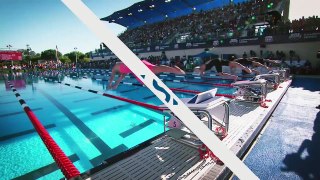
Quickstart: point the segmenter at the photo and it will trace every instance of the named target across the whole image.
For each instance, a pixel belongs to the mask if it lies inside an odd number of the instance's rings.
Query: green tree
[[[90,62],[90,58],[85,57],[82,61],[83,62]]]
[[[71,63],[71,61],[68,56],[64,56],[66,55],[60,57],[60,61],[63,63]]]
[[[85,52],[85,57],[88,58],[92,57],[91,56],[91,52],[87,52],[86,54]]]
[[[41,53],[41,59],[46,60],[56,60],[56,50],[52,49],[48,49],[50,50],[46,50],[42,52]],[[62,55],[58,50],[58,57],[59,59]]]
[[[76,56],[77,54],[77,58],[78,62],[82,62],[82,61],[84,58],[85,57],[83,53],[81,52],[71,52],[66,54],[63,56],[67,56],[71,61],[72,62],[74,62],[75,64],[76,60]]]
[[[39,59],[40,61],[41,57],[41,54],[39,53],[37,53],[31,56],[30,57],[30,58],[32,62],[33,63],[37,63]]]
[[[23,57],[22,62],[28,64],[30,63],[30,61],[33,63],[38,61],[40,58],[41,60],[40,55],[38,52],[37,55],[34,51],[26,49],[21,49],[23,50],[19,50],[23,53]]]

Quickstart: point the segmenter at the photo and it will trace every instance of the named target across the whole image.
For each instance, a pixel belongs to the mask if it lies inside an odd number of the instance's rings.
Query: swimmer
[[[120,63],[115,64],[113,68],[112,69],[112,73],[109,80],[108,89],[117,89],[118,86],[123,79],[127,74],[132,73],[132,72],[124,63],[120,62]],[[171,67],[163,65],[158,66],[150,63],[146,60],[142,60],[143,63],[155,74],[162,73],[160,72],[165,72],[177,74],[185,74],[185,72],[177,66]],[[120,74],[119,78],[117,80],[113,86],[112,83],[114,79],[115,74]],[[137,77],[136,77],[138,81],[142,83]]]
[[[227,73],[222,72],[222,66],[229,66],[231,70],[232,69],[238,68],[242,69],[242,71],[248,74],[252,73],[252,70],[235,61],[231,61],[215,59],[212,59],[203,64],[198,67],[196,67],[194,71],[196,72],[200,72],[200,75],[204,75],[206,71],[210,70],[213,66],[215,66],[217,71],[217,75],[220,76],[228,77],[233,79],[236,80],[238,79],[238,76]]]

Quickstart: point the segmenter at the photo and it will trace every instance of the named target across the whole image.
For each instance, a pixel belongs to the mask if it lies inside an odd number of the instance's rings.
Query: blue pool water
[[[30,76],[24,75],[22,76],[10,77],[21,95],[57,143],[80,171],[84,172],[100,164],[105,160],[140,144],[160,134],[164,131],[162,114],[142,107],[67,86],[52,82],[46,81],[38,76]],[[10,179],[14,178],[27,179],[34,178],[47,179],[58,179],[63,177],[61,171],[57,169],[51,156],[42,142],[38,135],[34,132],[33,127],[11,90],[7,88],[3,79],[0,79],[0,175],[1,179]],[[63,82],[100,91],[150,104],[157,105],[162,104],[160,100],[149,90],[145,87],[125,85],[120,85],[116,91],[112,91],[106,90],[107,82],[80,77],[72,78],[64,76],[60,78]],[[201,91],[205,91],[213,88],[213,86],[182,83],[166,82],[167,86],[174,88],[178,88]],[[230,88],[219,88],[218,93],[231,94],[234,90]],[[175,93],[180,98],[191,97],[194,95],[185,93]],[[126,78],[125,81],[137,81],[134,79]]]

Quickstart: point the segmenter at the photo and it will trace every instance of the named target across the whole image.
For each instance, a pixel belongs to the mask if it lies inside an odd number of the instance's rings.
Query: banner
[[[271,36],[247,37],[233,38],[228,38],[217,40],[212,40],[200,42],[192,42],[180,43],[164,44],[152,45],[148,47],[143,47],[137,46],[130,49],[136,53],[152,52],[157,51],[179,50],[192,49],[200,48],[223,47],[233,46],[254,45],[259,45],[267,43],[291,43],[292,41],[296,42],[313,41],[317,41],[320,37],[320,32],[310,32],[308,33],[296,33],[286,34]]]
[[[270,43],[273,42],[273,36],[265,36],[265,41],[266,43]]]
[[[308,33],[304,34],[304,39],[316,39],[320,38],[320,33],[316,32],[314,33]]]
[[[300,40],[302,36],[300,33],[293,33],[289,35],[289,39],[292,40]]]
[[[18,51],[0,51],[0,60],[15,60],[13,61],[17,60],[21,61],[22,59],[22,53]]]

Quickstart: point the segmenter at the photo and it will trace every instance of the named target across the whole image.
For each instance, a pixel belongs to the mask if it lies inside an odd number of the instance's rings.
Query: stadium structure
[[[202,0],[198,1],[186,0],[171,0],[157,1],[147,0],[135,4],[129,7],[113,13],[109,16],[100,19],[112,23],[116,23],[128,28],[125,32],[118,36],[127,46],[141,58],[155,57],[165,54],[167,59],[175,59],[190,58],[195,55],[208,51],[218,55],[223,59],[227,59],[231,54],[241,58],[244,53],[267,57],[273,53],[282,52],[289,57],[292,50],[302,60],[308,60],[317,67],[319,64],[316,56],[319,37],[319,29],[315,28],[320,24],[318,19],[314,28],[299,29],[294,21],[292,24],[289,18],[290,0],[263,1],[261,0],[254,1],[238,0]],[[117,57],[106,47],[100,44],[100,49],[91,52],[91,61],[108,60]]]

